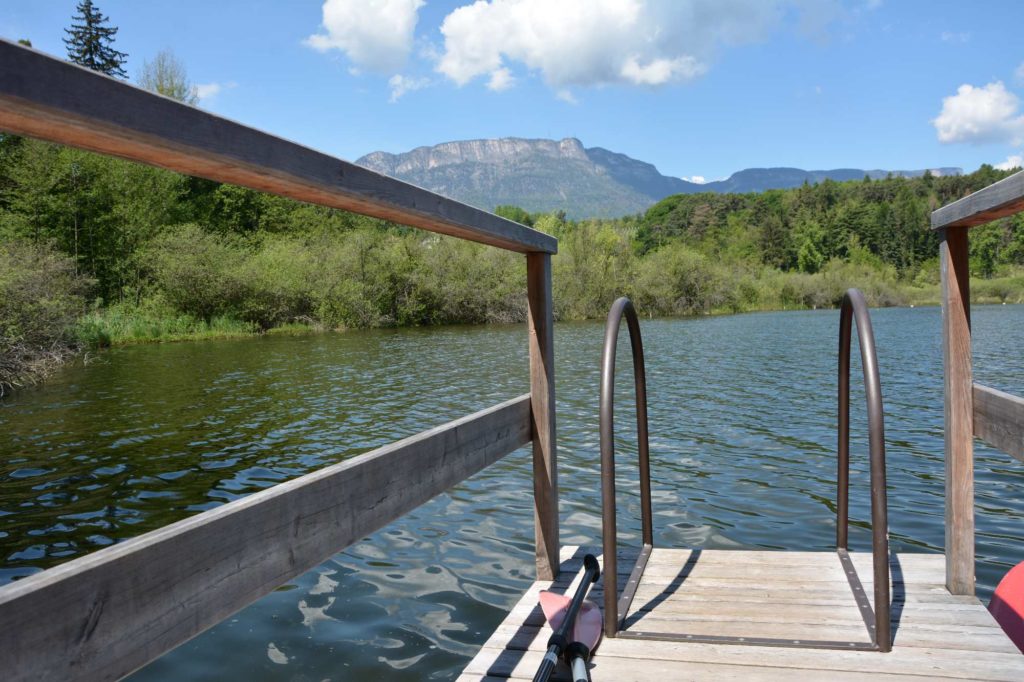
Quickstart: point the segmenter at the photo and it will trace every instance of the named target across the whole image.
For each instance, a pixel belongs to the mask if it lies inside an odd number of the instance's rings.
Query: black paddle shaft
[[[559,658],[569,645],[569,634],[573,626],[580,608],[590,586],[597,581],[600,575],[600,569],[598,561],[591,553],[584,556],[584,576],[571,602],[568,610],[560,625],[549,638],[548,645],[548,650],[534,678],[534,682],[547,682]]]

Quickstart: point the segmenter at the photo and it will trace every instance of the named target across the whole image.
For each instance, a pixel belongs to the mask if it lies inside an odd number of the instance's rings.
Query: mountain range
[[[565,211],[570,218],[617,217],[642,212],[661,199],[678,193],[719,192],[744,193],[798,187],[805,182],[818,183],[827,178],[838,181],[884,178],[888,175],[911,177],[923,175],[925,170],[885,170],[841,169],[809,171],[795,168],[752,168],[738,171],[725,180],[697,183],[661,174],[654,165],[599,147],[586,148],[576,137],[559,140],[502,138],[447,142],[402,153],[373,152],[358,159],[356,164],[487,210],[506,204],[519,206],[530,212]],[[929,169],[935,175],[961,174],[960,168]]]

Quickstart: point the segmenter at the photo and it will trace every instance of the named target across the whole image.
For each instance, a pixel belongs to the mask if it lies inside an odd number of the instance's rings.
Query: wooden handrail
[[[0,130],[103,153],[221,182],[230,183],[302,201],[355,212],[514,251],[557,253],[557,240],[551,236],[459,202],[139,88],[17,44],[0,39]]]
[[[529,394],[254,494],[4,586],[0,590],[0,671],[8,681],[119,679],[213,625],[308,569],[531,441],[531,400]]]
[[[977,226],[1024,210],[1024,170],[960,199],[933,211],[931,215],[931,228],[935,230],[944,228]]]
[[[980,384],[973,383],[973,395],[974,435],[990,445],[999,449],[1024,463],[1024,399]]]

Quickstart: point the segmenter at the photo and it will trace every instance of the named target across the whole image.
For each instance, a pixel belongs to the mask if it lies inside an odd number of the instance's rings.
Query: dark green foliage
[[[87,345],[237,335],[291,325],[337,328],[524,321],[525,317],[525,262],[521,255],[364,217],[14,136],[0,136],[0,245],[11,245],[0,279],[13,293],[5,293],[6,320],[36,319],[39,301],[54,301],[54,315],[37,315],[56,335],[21,334],[18,338],[64,354],[74,347],[72,329]],[[553,261],[553,292],[557,319],[601,318],[617,296],[631,295],[644,315],[672,315],[837,305],[847,287],[860,286],[875,305],[937,300],[937,242],[927,223],[930,210],[1004,176],[989,166],[970,176],[831,182],[748,195],[704,194],[670,196],[642,216],[582,221],[567,220],[564,212],[531,215],[514,206],[499,206],[499,214],[559,238],[559,252]],[[1015,217],[972,231],[971,274],[993,278],[976,290],[988,300],[1019,300],[1024,284],[1024,218]],[[86,292],[92,296],[90,313],[75,325]],[[32,298],[21,291],[43,292],[37,270],[54,289]]]
[[[67,48],[68,58],[73,62],[85,67],[114,77],[127,78],[123,66],[128,55],[113,48],[114,37],[119,29],[106,25],[109,20],[90,0],[81,0],[76,8],[77,14],[72,18],[73,23],[70,29],[64,29],[67,36],[63,40]]]
[[[670,196],[649,209],[637,230],[636,247],[641,254],[678,239],[707,253],[719,253],[744,233],[756,235],[758,262],[787,271],[816,272],[831,259],[848,259],[853,245],[878,257],[882,263],[893,266],[904,275],[937,253],[937,237],[929,228],[930,211],[1009,175],[986,165],[970,175],[934,177],[930,173],[918,179],[894,178],[839,183],[829,180],[791,190],[772,190],[759,194],[695,194]],[[1010,251],[1002,251],[1000,264],[1024,264],[1023,260],[1015,260]]]
[[[89,281],[76,274],[73,261],[45,245],[18,241],[0,242],[0,395],[14,387],[39,380],[75,351],[76,342],[72,331],[76,321],[84,311],[84,295]]]
[[[533,226],[533,217],[525,210],[517,206],[511,205],[498,205],[493,212],[497,215],[528,226]]]
[[[346,234],[267,235],[259,243],[206,231],[192,224],[170,229],[150,244],[143,259],[150,265],[150,293],[179,311],[209,323],[217,317],[239,319],[263,330],[295,322],[327,327],[371,327],[463,323],[510,322],[525,319],[525,279],[520,256],[458,240],[419,233],[399,234],[364,225]]]

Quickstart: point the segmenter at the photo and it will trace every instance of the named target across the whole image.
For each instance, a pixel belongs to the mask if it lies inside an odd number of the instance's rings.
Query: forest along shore
[[[36,381],[82,349],[139,342],[228,337],[279,331],[522,321],[525,317],[525,264],[519,255],[355,215],[16,136],[0,135],[0,391]],[[1008,175],[986,166],[971,175],[834,182],[754,194],[699,194],[669,196],[643,214],[615,219],[568,221],[562,213],[530,214],[514,206],[498,206],[496,212],[559,238],[559,254],[554,258],[553,287],[557,320],[600,318],[617,295],[630,295],[643,315],[666,316],[836,306],[846,288],[858,285],[875,306],[938,303],[938,241],[928,226],[930,210]],[[1024,233],[1019,216],[977,230],[972,241],[973,294],[982,302],[1024,301]]]

